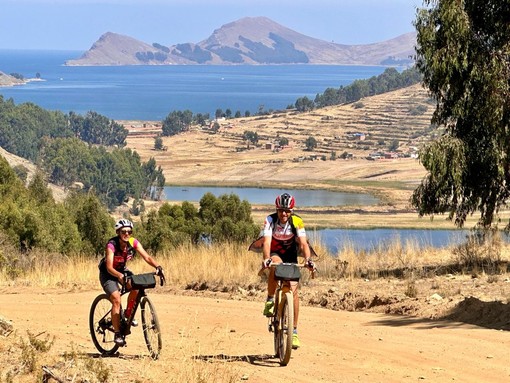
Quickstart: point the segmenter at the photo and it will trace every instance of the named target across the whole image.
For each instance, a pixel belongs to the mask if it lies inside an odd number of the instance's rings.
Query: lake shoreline
[[[418,230],[462,230],[473,227],[477,221],[477,215],[469,216],[463,228],[459,228],[445,215],[437,215],[433,217],[420,217],[416,209],[404,204],[400,201],[393,199],[383,192],[377,191],[370,193],[363,190],[363,194],[369,194],[381,199],[380,203],[370,206],[349,205],[339,206],[299,206],[299,200],[295,212],[304,219],[306,227],[311,230],[334,229],[357,229],[368,230],[388,228]],[[326,185],[322,182],[305,184],[300,183],[260,181],[243,183],[228,181],[210,181],[180,183],[174,182],[165,184],[165,186],[186,188],[197,187],[221,187],[254,188],[264,189],[269,188],[284,188],[288,190],[325,190],[335,192],[355,192],[352,187]],[[265,217],[274,211],[274,205],[271,201],[266,204],[252,204],[252,216],[255,223],[262,223]],[[179,204],[184,201],[171,199],[160,201]],[[350,181],[345,181],[346,185]],[[198,202],[194,203],[198,206]]]

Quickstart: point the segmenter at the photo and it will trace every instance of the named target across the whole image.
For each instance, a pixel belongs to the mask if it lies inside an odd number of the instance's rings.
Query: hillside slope
[[[21,85],[25,83],[25,81],[16,78],[10,75],[8,75],[0,71],[0,87],[13,86],[17,85]]]
[[[350,191],[373,192],[387,196],[395,206],[407,207],[410,192],[424,176],[425,170],[416,158],[381,159],[374,161],[366,159],[375,151],[386,151],[396,139],[401,153],[415,151],[431,138],[436,132],[430,128],[430,119],[433,109],[426,92],[419,84],[411,87],[364,99],[356,103],[325,108],[306,113],[290,111],[261,116],[220,121],[221,127],[217,133],[210,129],[195,129],[175,136],[162,138],[167,150],[154,151],[154,137],[162,131],[160,122],[142,124],[134,121],[120,121],[130,132],[127,139],[127,146],[137,151],[145,162],[152,156],[162,168],[168,183],[179,185],[198,185],[213,184],[247,186],[263,186],[292,185],[296,187],[311,187]],[[246,142],[243,137],[246,131],[256,132],[260,141],[256,146]],[[304,142],[310,135],[318,141],[318,147],[312,151],[307,151]],[[283,137],[289,139],[289,145],[276,150],[278,140]],[[355,138],[355,132],[363,132],[366,138],[362,141]],[[352,159],[346,160],[339,158],[345,152],[352,154]],[[389,185],[396,182],[401,185],[392,191]],[[336,160],[331,160],[332,153],[336,153]]]
[[[10,166],[13,168],[20,166],[27,170],[27,184],[31,180],[38,168],[33,163],[28,160],[15,155],[11,153],[0,147],[0,156],[6,159]],[[67,193],[62,187],[52,184],[48,184],[53,196],[56,201],[63,201]]]
[[[356,103],[319,109],[308,113],[298,113],[294,111],[284,111],[263,116],[257,116],[219,121],[221,126],[217,133],[211,128],[194,128],[187,132],[171,137],[163,137],[163,144],[167,150],[154,151],[154,139],[161,131],[161,121],[117,121],[128,128],[127,147],[137,151],[144,163],[152,157],[162,169],[168,183],[176,185],[221,185],[308,188],[325,188],[334,190],[372,193],[382,198],[395,209],[408,209],[410,193],[425,175],[425,170],[416,158],[368,159],[375,152],[389,152],[389,146],[397,143],[399,154],[414,152],[438,132],[429,126],[433,107],[425,89],[418,85],[363,99]],[[1,149],[0,153],[14,166],[21,164],[34,173],[35,166]],[[243,137],[246,131],[256,132],[259,138],[258,145],[249,144]],[[318,146],[312,151],[306,150],[305,140],[314,136]],[[51,187],[57,199],[64,197],[63,189],[56,187]],[[282,148],[277,147],[280,138],[287,138],[290,142]],[[363,133],[366,139],[360,140],[354,133]],[[341,159],[345,153],[349,153],[349,159]]]

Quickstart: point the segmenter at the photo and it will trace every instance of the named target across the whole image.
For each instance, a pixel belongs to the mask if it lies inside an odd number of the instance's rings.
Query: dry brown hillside
[[[368,160],[369,155],[379,151],[387,153],[390,145],[394,140],[398,140],[400,156],[413,152],[431,138],[430,119],[434,106],[420,84],[411,87],[380,95],[363,99],[356,103],[319,109],[308,113],[285,111],[263,116],[258,116],[220,121],[221,127],[217,133],[208,128],[204,129],[195,128],[185,133],[163,139],[166,150],[154,151],[154,138],[161,130],[161,122],[147,122],[121,121],[130,131],[127,141],[127,146],[137,151],[144,160],[154,157],[158,165],[162,166],[167,182],[178,185],[195,185],[214,184],[248,186],[265,186],[312,187],[351,191],[371,192],[384,198],[390,206],[402,209],[407,208],[410,193],[426,173],[416,158],[406,157],[388,159]],[[242,138],[245,131],[255,131],[260,139],[257,146],[249,144]],[[305,140],[311,136],[317,140],[319,146],[312,152],[306,151]],[[280,149],[274,149],[281,137],[289,139],[289,145]],[[339,159],[345,153],[352,153],[352,159]],[[354,133],[362,133],[366,136],[362,139]],[[331,160],[332,153],[336,154],[337,160]]]
[[[0,87],[8,87],[18,85],[20,85],[24,83],[24,81],[16,78],[10,75],[8,75],[0,71]]]

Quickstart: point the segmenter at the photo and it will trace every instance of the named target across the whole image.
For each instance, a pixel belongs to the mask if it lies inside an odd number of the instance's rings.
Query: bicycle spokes
[[[100,294],[93,302],[90,310],[89,319],[89,329],[94,344],[98,350],[103,354],[110,355],[117,351],[118,347],[113,341],[114,339],[114,332],[111,317],[111,303],[106,294]]]
[[[153,359],[158,359],[162,344],[161,334],[159,322],[156,314],[154,306],[150,300],[146,296],[140,301],[141,309],[142,327],[147,347]]]

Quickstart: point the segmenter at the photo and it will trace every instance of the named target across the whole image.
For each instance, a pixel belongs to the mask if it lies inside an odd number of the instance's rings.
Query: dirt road
[[[101,359],[109,366],[114,366],[109,382],[279,382],[414,382],[418,381],[441,382],[505,382],[510,380],[510,365],[507,360],[510,346],[510,333],[482,328],[455,322],[438,322],[399,316],[338,311],[302,306],[299,330],[303,347],[293,352],[289,366],[281,367],[273,356],[272,339],[267,330],[266,320],[261,314],[262,302],[183,296],[163,292],[151,294],[163,329],[164,349],[160,359],[154,362],[148,357],[139,328],[128,338],[128,346],[122,349],[119,357]],[[2,288],[0,315],[12,321],[16,330],[16,336],[23,336],[28,329],[33,333],[45,332],[57,338],[50,352],[57,358],[73,350],[79,354],[82,361],[98,356],[89,336],[87,323],[89,306],[98,291],[75,292],[22,290]],[[64,369],[53,366],[59,374],[66,374]],[[7,354],[3,352],[1,358],[5,367]]]

